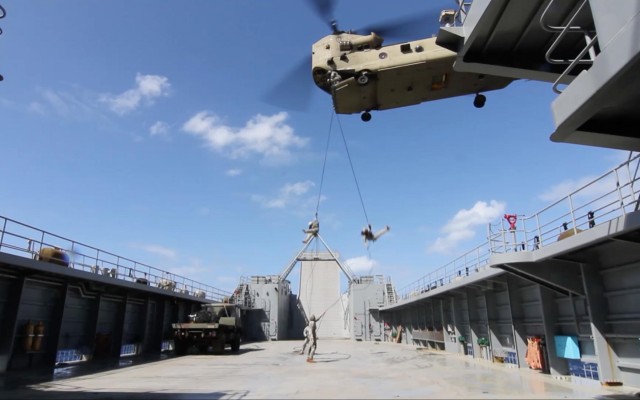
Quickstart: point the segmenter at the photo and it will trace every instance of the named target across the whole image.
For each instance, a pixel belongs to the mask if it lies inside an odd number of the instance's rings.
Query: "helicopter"
[[[455,71],[454,66],[457,53],[438,45],[435,37],[423,38],[384,46],[384,37],[373,29],[365,34],[339,30],[336,21],[331,20],[332,33],[312,44],[311,70],[313,81],[317,87],[331,96],[336,114],[350,114],[361,113],[361,119],[366,122],[371,120],[371,111],[378,111],[414,105],[430,101],[471,94],[475,94],[473,103],[476,108],[483,108],[487,97],[481,93],[504,88],[514,79],[483,74]],[[451,24],[460,10],[441,10],[439,19],[440,25]],[[314,4],[320,13],[327,15],[334,2],[317,0]]]

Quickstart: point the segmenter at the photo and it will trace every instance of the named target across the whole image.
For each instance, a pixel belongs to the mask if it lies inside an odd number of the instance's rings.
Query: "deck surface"
[[[505,365],[393,343],[357,342],[345,340],[319,340],[315,363],[306,363],[306,356],[299,354],[302,341],[266,342],[243,344],[238,354],[228,352],[223,355],[191,355],[141,363],[133,362],[128,365],[100,371],[87,371],[86,366],[58,370],[54,378],[36,383],[27,383],[24,375],[8,374],[0,386],[0,399],[227,399],[342,398],[365,399],[385,398],[502,398],[506,399],[527,398],[608,398],[615,399],[632,398],[637,389],[626,387],[601,387],[597,382],[578,384],[558,380],[532,370],[509,368]]]

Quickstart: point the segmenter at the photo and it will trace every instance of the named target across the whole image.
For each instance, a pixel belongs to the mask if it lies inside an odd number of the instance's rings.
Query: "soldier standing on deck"
[[[311,341],[310,326],[308,325],[304,328],[303,333],[303,335],[305,339],[302,349],[300,352],[300,355],[303,355],[305,352],[307,345],[309,345],[310,341]]]
[[[313,359],[317,346],[317,326],[316,322],[317,322],[315,315],[311,315],[308,327],[310,331],[310,345],[308,355],[307,362],[314,362]],[[322,317],[321,316],[318,320]]]

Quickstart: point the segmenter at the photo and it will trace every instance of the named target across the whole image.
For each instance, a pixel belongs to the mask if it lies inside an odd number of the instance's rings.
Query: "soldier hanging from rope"
[[[304,244],[308,243],[312,238],[318,234],[319,230],[319,222],[317,218],[317,214],[316,213],[316,218],[313,220],[309,222],[308,227],[307,229],[303,229],[303,232],[307,234],[307,235],[303,241]]]
[[[374,242],[384,234],[390,230],[390,226],[386,226],[374,234],[372,230],[371,224],[368,224],[367,226],[362,229],[361,234],[363,237],[365,244],[368,244],[368,242]]]

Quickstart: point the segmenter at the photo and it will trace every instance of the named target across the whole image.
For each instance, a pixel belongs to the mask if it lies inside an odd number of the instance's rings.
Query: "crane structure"
[[[303,242],[304,244],[301,249],[279,275],[280,282],[286,280],[298,261],[307,260],[302,256],[314,240],[319,240],[324,246],[331,256],[331,259],[335,261],[346,276],[350,284],[357,280],[356,276],[350,268],[342,263],[328,245],[319,233],[319,225],[315,220],[311,222],[316,222],[314,229],[304,230],[304,232],[311,236]]]

